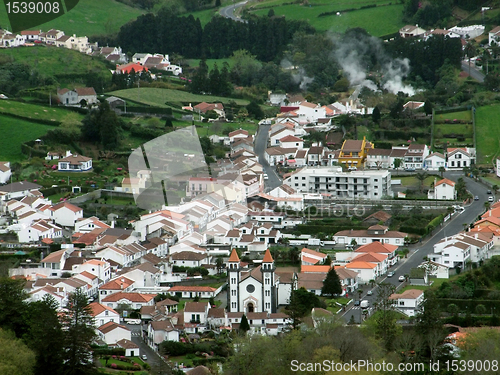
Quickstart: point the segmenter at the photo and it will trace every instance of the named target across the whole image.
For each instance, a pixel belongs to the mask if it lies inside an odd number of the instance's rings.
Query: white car
[[[141,358],[142,358],[143,361],[147,361],[147,357],[144,353]]]
[[[264,180],[267,180],[269,178],[267,174],[265,172],[263,175]]]
[[[493,196],[489,196],[488,198],[488,202],[493,202],[494,201],[494,197]]]
[[[402,274],[400,277],[399,275],[398,281],[403,282],[405,281],[405,278]]]

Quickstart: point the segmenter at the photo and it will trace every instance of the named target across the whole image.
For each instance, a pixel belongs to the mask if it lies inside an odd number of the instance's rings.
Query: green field
[[[500,104],[485,106],[476,108],[476,131],[477,153],[477,164],[486,164],[491,167],[495,163],[495,159],[499,156],[500,148],[500,128],[498,125],[498,120],[500,117]]]
[[[276,16],[284,16],[288,19],[302,20],[306,20],[319,31],[328,31],[341,33],[350,28],[360,27],[365,29],[370,34],[376,36],[381,36],[397,32],[404,24],[402,17],[403,5],[399,4],[383,6],[378,6],[374,8],[362,9],[343,13],[339,16],[333,15],[318,17],[319,14],[348,8],[359,7],[355,1],[333,4],[329,1],[323,5],[311,6],[292,4],[273,7]],[[268,14],[270,8],[256,9],[250,13],[263,16]],[[383,4],[389,4],[385,0]],[[374,20],[379,20],[379,22],[374,22]],[[366,5],[364,1],[362,5]]]
[[[419,188],[420,184],[420,180],[413,176],[407,176],[399,177],[401,176],[396,176],[392,179],[401,180],[401,185],[404,187],[408,187]],[[433,183],[436,176],[428,176],[424,181],[424,185],[423,183],[424,188],[427,188]]]
[[[0,49],[0,58],[9,57],[15,62],[28,64],[30,67],[37,68],[42,76],[53,76],[59,74],[85,74],[90,70],[106,71],[111,75],[104,62],[100,60],[81,53],[77,51],[61,48],[46,46],[37,46],[33,47],[25,47]]]
[[[221,70],[225,61],[226,61],[231,69],[234,63],[234,60],[229,58],[222,58],[220,59],[206,59],[206,63],[210,71],[211,70],[213,69],[215,63],[217,63],[218,69]],[[194,67],[198,67],[201,60],[202,59],[190,59],[186,61],[188,62],[189,66]]]
[[[159,107],[167,107],[166,102],[175,103],[191,103],[194,105],[201,102],[217,102],[228,103],[229,101],[233,101],[240,105],[246,105],[250,102],[248,100],[238,99],[208,95],[200,95],[194,94],[184,91],[168,89],[154,88],[130,88],[132,89],[120,90],[106,93],[108,94],[125,99],[133,100],[141,103]]]
[[[5,161],[18,161],[25,158],[21,151],[21,144],[28,141],[33,140],[46,134],[50,130],[55,128],[48,125],[43,125],[0,115],[0,132],[2,135],[0,138],[0,160]]]
[[[85,116],[81,114],[64,109],[56,106],[52,107],[20,102],[9,100],[0,101],[0,113],[9,113],[18,115],[33,119],[37,119],[53,121],[62,121],[67,118],[72,118],[80,120]]]
[[[450,112],[446,113],[438,114],[434,116],[434,121],[437,122],[442,122],[446,120],[450,120],[452,121],[456,119],[457,120],[461,120],[472,121],[472,116],[471,111],[461,111],[459,112]]]
[[[130,7],[124,4],[114,0],[79,0],[79,3],[68,13],[47,23],[40,25],[32,29],[40,29],[44,31],[54,28],[64,31],[66,35],[89,36],[101,34],[114,33],[118,31],[122,25],[144,13],[144,11],[139,9]],[[2,11],[0,14],[0,25],[5,27],[9,24],[6,12]]]

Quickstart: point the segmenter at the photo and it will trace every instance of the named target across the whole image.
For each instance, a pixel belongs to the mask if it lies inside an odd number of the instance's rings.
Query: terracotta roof
[[[205,286],[182,286],[178,285],[180,286],[174,286],[172,287],[167,291],[172,292],[215,292],[216,290],[217,289],[211,287]]]
[[[413,289],[409,289],[400,294],[393,294],[388,298],[393,300],[396,299],[415,299],[422,295],[424,292],[421,290]]]
[[[117,345],[124,349],[138,349],[139,347],[138,345],[131,341],[127,339],[123,339],[116,342]]]
[[[187,312],[205,312],[208,304],[207,303],[199,302],[186,302],[184,307],[184,311]]]
[[[103,302],[117,302],[123,299],[129,300],[130,302],[145,303],[151,301],[156,295],[157,294],[152,294],[130,293],[118,292],[113,294],[112,294],[105,297],[102,301]]]
[[[345,152],[361,152],[362,150],[362,146],[363,142],[360,140],[346,140],[342,146],[342,151]]]
[[[66,208],[76,213],[77,212],[83,211],[83,209],[79,207],[68,202],[62,202],[55,205],[50,208],[51,211],[56,211],[63,208]]]
[[[93,159],[80,155],[75,154],[71,155],[62,159],[59,159],[58,162],[62,162],[77,163],[86,162]]]
[[[272,257],[269,249],[267,249],[264,256],[263,261],[263,263],[273,263],[274,261]]]
[[[354,261],[355,262],[351,262],[346,265],[345,268],[362,269],[372,269],[377,267],[376,264],[368,262]]]
[[[301,268],[301,272],[304,273],[313,273],[311,272],[320,273],[328,273],[331,268],[329,265],[302,265]]]
[[[130,331],[127,327],[119,324],[115,322],[111,322],[111,321],[107,323],[99,327],[98,326],[98,330],[105,334],[115,329],[119,328],[123,329],[127,331]]]
[[[361,246],[359,248],[354,251],[357,253],[367,253],[371,252],[380,253],[392,253],[397,250],[398,246],[394,245],[387,244],[383,244],[377,241]]]
[[[230,256],[228,261],[231,262],[238,262],[239,264],[240,260],[240,259],[236,251],[236,249],[233,249]]]
[[[206,254],[203,254],[191,251],[180,251],[182,252],[178,252],[171,255],[171,259],[174,260],[179,260],[198,261],[207,258]]]
[[[122,290],[127,288],[133,284],[134,284],[134,280],[129,279],[125,277],[122,276],[117,278],[106,283],[99,287],[99,289],[106,290]]]
[[[208,313],[208,317],[215,318],[224,318],[225,314],[225,309],[223,308],[210,308]]]
[[[453,187],[454,185],[455,187],[455,182],[452,181],[446,178],[443,178],[443,179],[437,182],[435,186],[441,185],[442,184],[446,184]]]
[[[94,317],[105,311],[108,311],[117,315],[120,315],[115,310],[109,307],[97,302],[93,302],[88,305],[88,306],[92,311],[92,316],[94,316]]]

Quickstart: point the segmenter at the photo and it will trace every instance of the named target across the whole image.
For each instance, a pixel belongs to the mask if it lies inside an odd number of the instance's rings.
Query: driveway
[[[462,61],[461,64],[461,70],[469,74],[470,71],[470,76],[474,79],[480,82],[484,82],[485,76],[481,71],[482,70],[477,69],[471,61],[470,70],[469,67],[469,61]]]

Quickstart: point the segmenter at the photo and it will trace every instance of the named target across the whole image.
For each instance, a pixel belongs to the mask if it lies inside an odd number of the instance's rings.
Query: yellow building
[[[344,140],[338,159],[338,163],[347,167],[360,167],[364,165],[369,149],[373,149],[374,147],[372,143],[366,141],[366,137],[363,137],[363,140]]]

